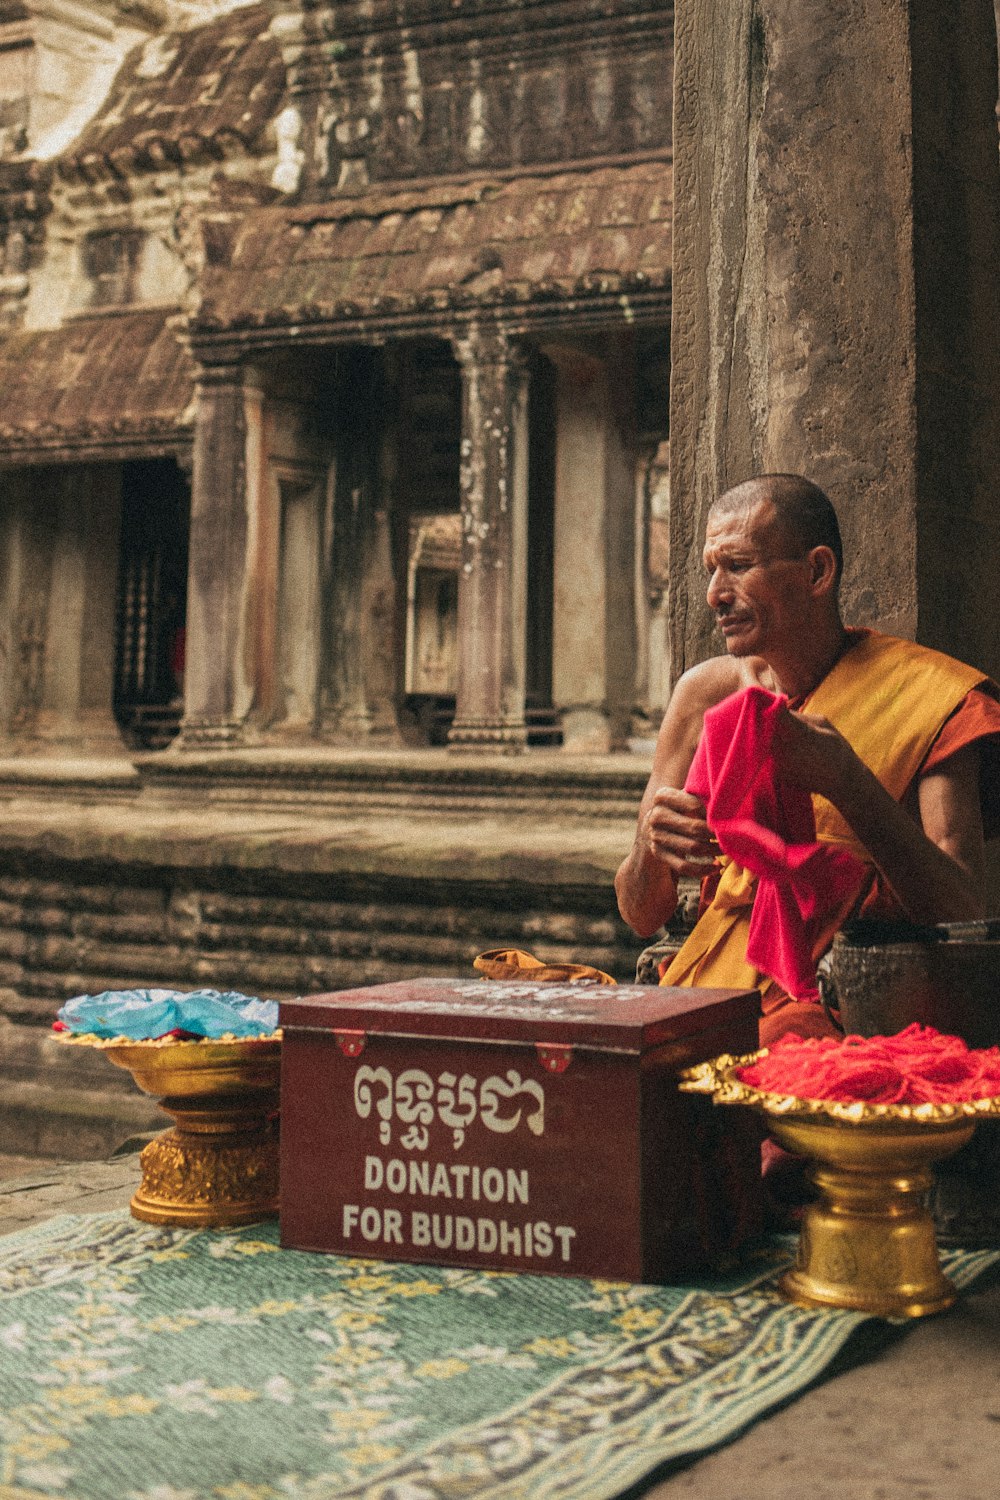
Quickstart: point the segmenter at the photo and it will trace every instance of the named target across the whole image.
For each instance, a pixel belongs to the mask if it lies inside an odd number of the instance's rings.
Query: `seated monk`
[[[653,770],[641,804],[635,843],[615,878],[622,918],[643,938],[654,934],[676,910],[678,876],[703,877],[701,911],[695,930],[661,977],[665,984],[762,990],[761,1043],[767,1045],[788,1031],[810,1036],[835,1034],[820,1004],[793,998],[746,960],[746,944],[754,896],[753,878],[721,855],[701,800],[682,790],[701,737],[705,712],[732,694],[753,684],[787,696],[771,746],[775,782],[812,793],[817,840],[849,850],[863,861],[857,895],[822,921],[811,957],[818,960],[848,915],[900,916],[922,923],[976,919],[984,915],[984,806],[980,796],[998,785],[992,763],[1000,742],[1000,705],[996,688],[984,674],[940,653],[874,631],[845,628],[838,603],[843,551],[836,515],[823,491],[799,476],[769,475],[742,483],[719,498],[709,513],[704,553],[709,599],[726,644],[727,655],[702,662],[683,674],[671,698],[657,741]]]

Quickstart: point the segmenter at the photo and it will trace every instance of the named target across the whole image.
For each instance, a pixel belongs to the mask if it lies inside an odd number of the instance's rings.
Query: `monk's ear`
[[[808,559],[812,589],[815,595],[828,594],[835,589],[837,577],[837,566],[835,554],[831,548],[821,545],[811,549],[808,554]]]

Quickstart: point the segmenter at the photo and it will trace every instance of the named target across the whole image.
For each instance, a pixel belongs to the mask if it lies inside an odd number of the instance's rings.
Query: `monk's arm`
[[[621,916],[640,937],[649,937],[668,921],[677,905],[677,878],[681,875],[703,876],[718,852],[705,820],[703,803],[682,790],[701,735],[704,711],[740,686],[733,665],[723,657],[697,665],[682,676],[673,692],[658,737],[652,772],[641,802],[634,845],[617,872],[615,886]]]
[[[927,923],[977,919],[985,914],[985,855],[979,791],[979,750],[970,744],[919,779],[917,793],[919,822],[885,790],[878,780],[830,725],[804,715],[789,715],[792,720],[811,727],[827,740],[828,766],[825,773],[811,776],[811,787],[832,801],[865,847],[911,919]]]

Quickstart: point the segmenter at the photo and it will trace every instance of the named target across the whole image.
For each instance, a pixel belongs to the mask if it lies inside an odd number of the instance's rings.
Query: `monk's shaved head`
[[[726,492],[712,504],[711,513],[724,515],[750,510],[765,500],[773,506],[776,520],[796,553],[803,555],[818,546],[829,547],[836,560],[836,578],[839,583],[843,568],[843,547],[838,520],[832,504],[826,494],[816,485],[802,476],[790,474],[768,474],[745,481]]]

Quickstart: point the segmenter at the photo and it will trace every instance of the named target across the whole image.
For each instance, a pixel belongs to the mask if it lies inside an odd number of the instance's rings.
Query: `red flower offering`
[[[783,1037],[763,1057],[739,1069],[735,1075],[741,1082],[766,1092],[813,1100],[883,1104],[956,1104],[1000,1095],[1000,1048],[971,1049],[960,1039],[914,1023],[896,1035],[865,1037],[850,1035],[842,1039]]]

